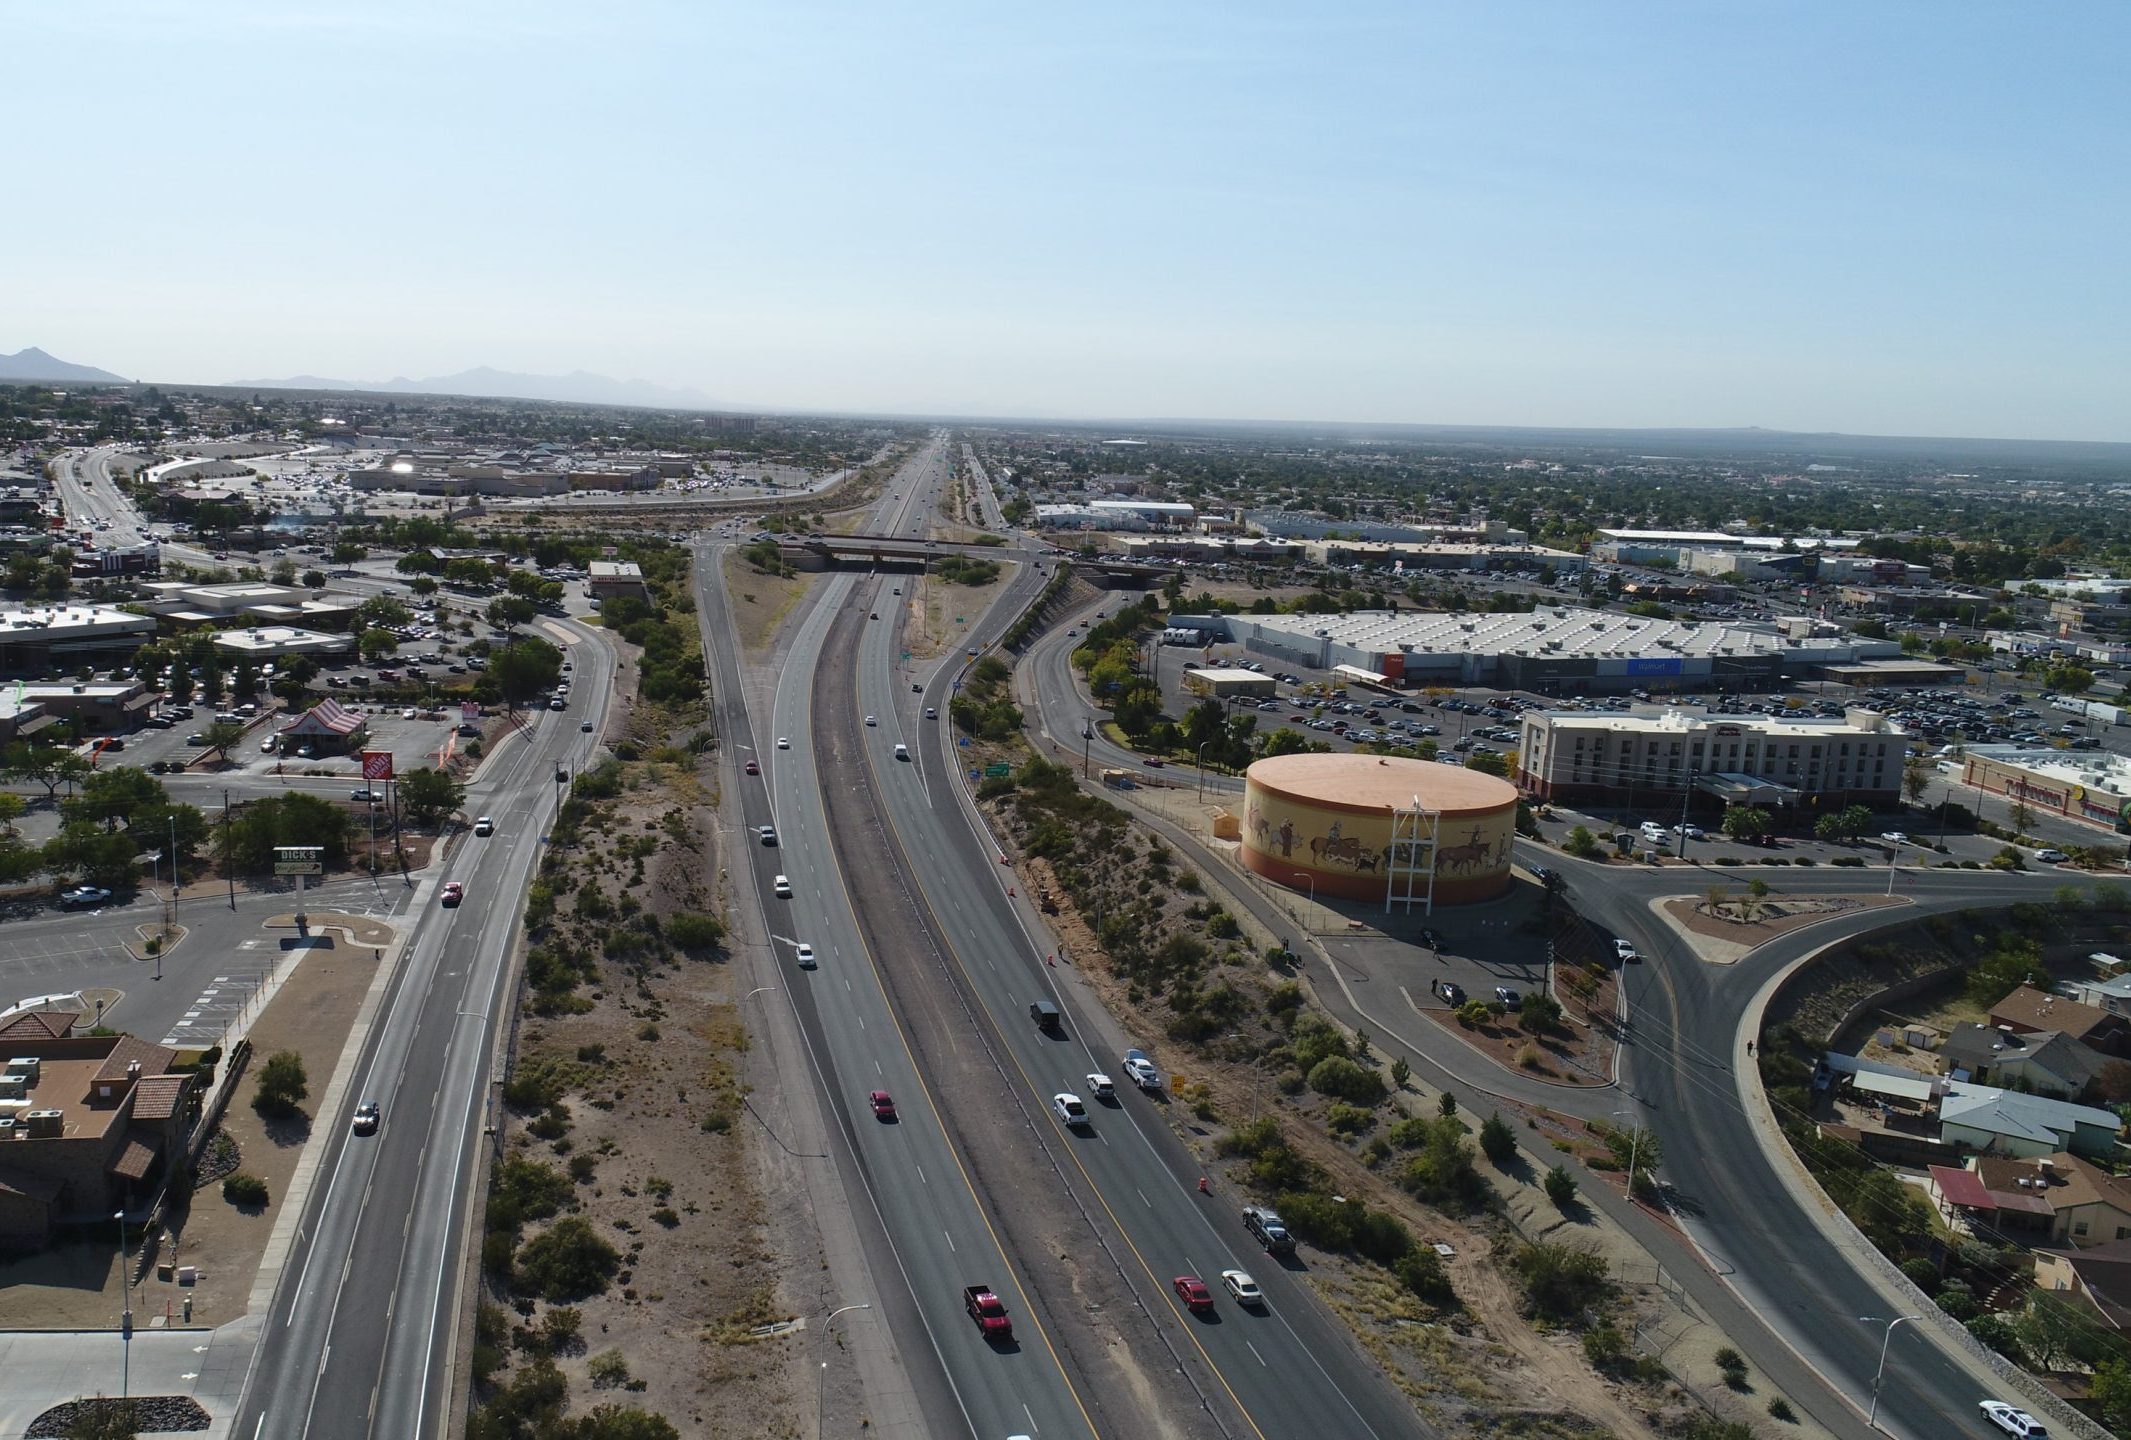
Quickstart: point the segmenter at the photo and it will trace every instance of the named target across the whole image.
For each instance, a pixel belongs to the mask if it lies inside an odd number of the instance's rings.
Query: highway
[[[1573,909],[1597,926],[1633,941],[1647,961],[1627,972],[1631,1027],[1618,1089],[1566,1091],[1496,1067],[1463,1047],[1432,1039],[1428,1058],[1436,1080],[1603,1121],[1628,1102],[1664,1145],[1663,1167],[1680,1223],[1717,1279],[1787,1347],[1804,1360],[1842,1404],[1816,1406],[1816,1417],[1840,1434],[1862,1435],[1885,1320],[1900,1312],[1796,1202],[1747,1119],[1759,1096],[1745,1093],[1744,1025],[1755,997],[1780,970],[1819,946],[1931,913],[2045,900],[2059,883],[2087,888],[2106,879],[1904,869],[1897,888],[1910,907],[1859,912],[1778,937],[1731,966],[1708,964],[1652,913],[1651,902],[1740,879],[1722,869],[1594,865],[1520,840],[1519,860],[1561,870]],[[1976,1401],[2007,1390],[1987,1387],[1931,1326],[1906,1326],[1889,1351],[1878,1412],[1882,1431],[1921,1440],[1971,1429]],[[1085,731],[1106,713],[1089,703],[1068,662],[1074,642],[1060,627],[1040,640],[1025,659],[1017,686],[1024,707],[1060,748],[1085,752],[1092,767],[1139,767],[1137,756]],[[1787,894],[1850,894],[1882,888],[1883,873],[1821,868],[1769,877]],[[1207,789],[1240,790],[1239,779],[1208,775]],[[1327,1004],[1340,1005],[1337,987],[1318,987]],[[1265,907],[1283,931],[1293,922]]]
[[[1142,1304],[1163,1315],[1173,1341],[1202,1361],[1236,1411],[1236,1433],[1279,1438],[1331,1425],[1336,1433],[1360,1436],[1425,1435],[1411,1407],[1302,1284],[1301,1267],[1275,1264],[1242,1228],[1234,1198],[1210,1199],[1195,1191],[1200,1168],[1161,1113],[1164,1105],[1124,1085],[1114,1106],[1089,1103],[1095,1121],[1086,1133],[1069,1132],[1046,1108],[1054,1091],[1085,1092],[1090,1071],[1121,1075],[1119,1055],[1089,1048],[1090,1026],[1074,1015],[1071,998],[1052,985],[1043,957],[1058,945],[1029,932],[1006,892],[1008,876],[976,829],[946,712],[960,664],[942,666],[918,695],[899,664],[893,627],[869,625],[857,656],[857,704],[816,718],[817,725],[845,724],[844,740],[865,756],[852,777],[882,799],[906,869],[921,888],[931,918],[967,989],[982,1003],[1036,1115],[1125,1248]],[[1266,1291],[1269,1304],[1255,1315],[1219,1297],[1217,1322],[1191,1316],[1169,1285],[1175,1275],[1193,1273],[1217,1289],[1219,1271],[1247,1269]],[[982,650],[1047,580],[1029,565],[968,642]],[[1060,1003],[1070,1017],[1061,1037],[1045,1037],[1027,1022],[1028,1003],[1045,997]],[[892,759],[897,742],[908,744],[913,762]],[[878,717],[879,727],[863,728],[860,713]],[[887,616],[892,596],[870,605]]]
[[[756,896],[779,954],[814,1070],[831,1112],[854,1208],[874,1214],[907,1294],[880,1297],[903,1339],[903,1358],[940,1434],[963,1430],[979,1438],[1027,1432],[1053,1438],[1097,1433],[949,1139],[879,980],[865,931],[844,887],[825,813],[812,723],[813,688],[830,628],[862,582],[852,575],[826,578],[780,659],[770,712],[758,723],[745,704],[746,689],[728,637],[713,646],[723,741],[739,757],[759,760],[763,775],[737,779],[740,815],[746,830],[773,823],[779,845],[750,844]],[[938,483],[944,439],[936,436],[898,475],[879,504],[899,524]],[[1015,1344],[988,1343],[962,1310],[961,1288],[974,1282],[992,1285],[1015,1318]],[[724,610],[715,547],[699,551],[699,603],[714,633]],[[878,1087],[894,1095],[901,1119],[888,1125],[873,1118],[866,1096]],[[812,944],[820,967],[799,969],[795,946]],[[793,898],[777,898],[770,882],[778,872],[791,876]]]
[[[490,1057],[510,1002],[506,981],[525,894],[559,798],[558,764],[575,773],[593,756],[597,735],[582,734],[577,713],[542,720],[493,752],[469,790],[466,809],[495,816],[498,832],[486,840],[465,834],[404,900],[410,936],[339,1110],[318,1113],[323,1161],[270,1307],[232,1435],[371,1437],[394,1440],[445,1433],[463,1397],[451,1384],[469,1193],[490,1102]],[[572,625],[580,693],[597,725],[610,700],[613,657],[594,630]],[[360,1098],[380,1101],[384,1123],[372,1137],[350,1135],[347,1113]],[[464,884],[467,899],[454,910],[439,906],[436,891],[451,879]]]

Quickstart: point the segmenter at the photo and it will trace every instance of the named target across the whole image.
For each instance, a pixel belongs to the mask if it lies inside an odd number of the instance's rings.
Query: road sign
[[[388,751],[365,750],[361,753],[363,778],[367,780],[388,780],[394,778],[394,763],[393,754]]]
[[[474,723],[480,719],[480,706],[478,702],[468,701],[461,704],[462,718],[463,723]]]
[[[1012,772],[1009,764],[1001,762],[993,762],[985,766],[985,775],[990,778],[1001,778],[1007,776]]]

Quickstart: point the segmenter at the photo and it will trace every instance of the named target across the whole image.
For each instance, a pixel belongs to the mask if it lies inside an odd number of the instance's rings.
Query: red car
[[[744,770],[746,774],[752,776],[760,774],[759,764],[756,760],[750,759],[745,762]]]
[[[440,897],[441,904],[447,907],[454,907],[460,904],[463,898],[463,888],[460,882],[447,882],[443,887]]]
[[[878,1121],[894,1121],[898,1119],[895,1104],[890,1094],[884,1090],[874,1090],[870,1092],[869,1101],[873,1113]]]
[[[1214,1301],[1210,1290],[1196,1276],[1185,1275],[1174,1277],[1172,1284],[1176,1292],[1190,1310],[1195,1313],[1208,1313],[1214,1309]]]
[[[1143,765],[1152,768],[1164,768],[1166,763],[1162,758],[1149,756],[1143,759]]]

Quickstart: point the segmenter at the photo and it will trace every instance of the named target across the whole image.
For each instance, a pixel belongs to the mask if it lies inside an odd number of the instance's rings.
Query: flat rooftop
[[[1768,625],[1742,622],[1659,620],[1621,613],[1573,607],[1544,607],[1531,613],[1457,613],[1357,612],[1341,615],[1231,616],[1231,624],[1310,639],[1327,634],[1333,643],[1382,653],[1402,650],[1421,653],[1554,655],[1564,658],[1679,656],[1796,657],[1803,663],[1867,654],[1899,653],[1892,642],[1826,638],[1795,642]]]
[[[1965,755],[2023,769],[2041,777],[2076,785],[2098,786],[2119,794],[2131,794],[2131,758],[2104,751],[2064,751],[2050,747],[2005,744],[2001,745],[1969,745],[1963,748]]]

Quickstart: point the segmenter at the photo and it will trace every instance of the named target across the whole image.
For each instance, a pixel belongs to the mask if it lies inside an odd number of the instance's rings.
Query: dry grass
[[[732,621],[745,651],[752,653],[768,650],[781,624],[819,576],[816,572],[803,572],[790,576],[773,576],[762,573],[739,557],[738,551],[727,551],[724,558]]]

